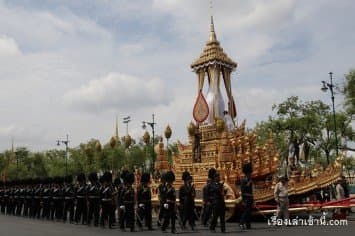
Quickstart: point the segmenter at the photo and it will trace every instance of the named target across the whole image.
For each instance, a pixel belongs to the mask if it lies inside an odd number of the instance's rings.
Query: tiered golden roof
[[[191,68],[197,70],[202,66],[209,63],[214,62],[220,63],[224,65],[233,69],[237,67],[237,63],[235,62],[230,58],[228,56],[223,50],[223,49],[220,45],[219,41],[217,39],[216,34],[214,29],[213,16],[211,16],[211,21],[210,34],[209,41],[207,42],[205,47],[199,58],[194,61],[191,65]]]

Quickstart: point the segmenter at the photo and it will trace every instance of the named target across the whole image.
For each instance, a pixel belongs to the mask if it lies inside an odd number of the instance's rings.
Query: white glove
[[[165,209],[168,209],[169,205],[166,203],[163,205]]]
[[[142,204],[137,205],[141,208],[144,208],[145,205],[141,203]]]
[[[125,206],[123,205],[121,205],[120,208],[121,210],[125,210]]]

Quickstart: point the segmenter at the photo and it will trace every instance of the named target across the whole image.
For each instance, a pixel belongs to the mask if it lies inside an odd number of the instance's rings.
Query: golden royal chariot
[[[223,50],[216,36],[213,19],[211,15],[210,35],[201,55],[191,64],[191,68],[197,75],[198,88],[197,97],[193,111],[193,117],[196,122],[192,122],[187,126],[189,140],[187,144],[178,143],[178,153],[173,156],[173,164],[169,165],[165,149],[162,141],[154,147],[157,157],[155,164],[155,169],[161,172],[173,169],[176,177],[175,186],[177,190],[183,184],[182,173],[187,170],[192,174],[197,193],[196,202],[197,207],[202,205],[202,189],[206,182],[209,168],[216,168],[220,174],[227,191],[226,197],[227,215],[231,216],[239,201],[239,182],[243,176],[242,165],[248,162],[252,163],[253,169],[252,177],[254,181],[254,199],[257,205],[272,201],[274,197],[273,191],[280,165],[280,156],[276,147],[271,132],[267,141],[263,144],[257,144],[257,134],[246,130],[245,121],[239,125],[235,124],[236,111],[231,84],[231,73],[237,68],[237,63],[230,59]],[[324,169],[320,167],[309,171],[294,170],[289,175],[289,194],[294,196],[307,194],[314,190],[328,186],[337,181],[341,174],[341,157]],[[158,204],[156,187],[159,183],[153,183],[153,203]],[[223,99],[220,85],[223,82],[227,98],[227,104]],[[209,89],[205,97],[202,91],[205,82]]]

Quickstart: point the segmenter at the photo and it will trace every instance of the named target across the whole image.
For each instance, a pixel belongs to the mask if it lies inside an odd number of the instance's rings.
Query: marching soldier
[[[148,230],[153,230],[152,225],[152,213],[151,194],[151,190],[149,186],[150,178],[150,174],[148,173],[143,173],[140,180],[141,184],[139,185],[137,193],[138,207],[138,214],[137,214],[139,218],[138,220],[138,224],[142,229],[142,225],[144,219],[145,220],[145,224],[148,228]]]
[[[110,229],[111,228],[112,228],[113,221],[112,216],[113,198],[112,179],[112,174],[109,172],[105,172],[103,176],[102,175],[102,180],[103,186],[101,194],[102,198],[101,200],[102,204],[102,208],[101,225],[103,228],[105,225],[105,221],[107,221]]]
[[[65,222],[67,221],[68,211],[69,213],[69,222],[72,223],[74,222],[74,214],[75,198],[75,194],[72,182],[73,182],[73,177],[71,176],[66,176],[64,179],[65,186],[64,187],[64,207],[63,222]]]
[[[209,175],[214,176],[213,181],[209,190],[211,192],[209,193],[212,198],[212,210],[213,214],[211,223],[210,228],[211,232],[216,232],[215,229],[217,223],[218,217],[220,220],[221,228],[221,232],[225,234],[225,204],[224,195],[225,195],[223,183],[220,183],[220,177],[216,170],[214,169],[210,169],[209,171]]]
[[[164,217],[164,213],[166,209],[164,208],[164,204],[166,200],[166,193],[167,189],[166,184],[166,175],[164,172],[161,177],[161,182],[158,187],[158,195],[160,204],[160,208],[158,217],[158,221],[157,223],[158,227],[161,227],[162,225],[162,221]]]
[[[185,184],[181,186],[179,190],[180,214],[182,221],[182,228],[185,228],[186,224],[187,220],[192,230],[194,230],[195,222],[195,217],[194,213],[195,205],[195,196],[196,194],[195,189],[192,183],[192,177],[189,172],[185,172],[182,174],[182,178]]]
[[[134,209],[135,203],[135,194],[133,186],[132,186],[134,182],[135,178],[134,174],[132,173],[128,173],[125,177],[125,187],[122,194],[120,202],[121,204],[120,209],[124,211],[123,223],[123,227],[131,228],[130,229],[131,232],[134,232],[135,218],[135,213]]]
[[[56,180],[56,184],[55,182],[56,187],[54,188],[53,195],[53,200],[55,212],[55,218],[58,222],[59,221],[63,219],[64,201],[63,181],[63,178],[61,177],[57,177]]]
[[[42,190],[42,186],[40,182],[40,179],[36,179],[35,182],[36,185],[35,186],[33,194],[32,207],[33,208],[31,217],[39,219],[40,218],[41,208],[41,200]]]
[[[254,202],[253,197],[253,191],[251,175],[252,173],[252,167],[251,163],[248,163],[243,165],[242,169],[245,176],[241,181],[240,186],[241,193],[242,199],[242,204],[244,208],[244,210],[241,216],[240,223],[240,228],[243,230],[252,228],[251,227],[250,219],[251,217],[251,213],[253,206]]]
[[[87,219],[87,209],[86,190],[87,192],[86,185],[86,178],[84,173],[81,173],[77,175],[77,180],[79,185],[76,191],[76,202],[75,221],[77,225],[78,223],[79,225],[80,219],[82,224],[85,224]]]
[[[94,226],[97,227],[99,222],[100,210],[100,189],[101,187],[98,181],[98,177],[96,172],[94,172],[89,174],[89,177],[90,185],[88,188],[88,224],[90,227],[93,217],[94,219]]]
[[[167,183],[166,188],[166,198],[163,205],[165,209],[164,213],[164,219],[162,227],[162,231],[165,232],[171,220],[171,231],[172,233],[176,233],[175,221],[176,215],[176,205],[175,207],[176,201],[176,192],[174,186],[173,188],[173,183],[175,180],[175,176],[173,172],[169,171],[168,173],[167,171],[165,178]]]
[[[209,176],[207,180],[206,184],[203,188],[202,193],[203,191],[203,205],[202,220],[202,224],[206,227],[211,216],[212,212],[212,201],[211,197],[208,193],[208,191],[212,182],[212,178]]]
[[[51,178],[47,178],[44,182],[45,183],[42,194],[42,201],[43,205],[42,218],[45,219],[49,220],[51,216],[51,211],[52,193],[52,187],[51,189],[52,180]]]
[[[129,172],[127,170],[123,170],[120,176],[121,182],[121,183],[118,187],[117,194],[118,194],[117,198],[117,202],[119,207],[119,222],[120,228],[123,232],[125,228],[125,226],[124,228],[125,220],[125,213],[123,200],[123,196],[125,189],[126,180],[126,176]]]

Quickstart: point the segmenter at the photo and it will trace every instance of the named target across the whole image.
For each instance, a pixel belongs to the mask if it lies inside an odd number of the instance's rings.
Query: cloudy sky
[[[191,72],[189,65],[201,52],[208,38],[210,10],[208,0],[85,0],[81,1],[65,0],[0,0],[0,151],[10,148],[12,136],[17,146],[26,146],[33,150],[55,149],[55,140],[69,134],[72,147],[93,138],[106,142],[113,135],[115,116],[119,118],[120,136],[126,132],[121,119],[129,114],[132,118],[129,129],[133,137],[142,136],[141,120],[151,120],[151,114],[156,113],[157,133],[161,133],[169,123],[173,130],[172,139],[186,140],[186,124],[192,119],[192,109],[196,95],[197,77]],[[233,94],[236,99],[239,120],[247,119],[247,124],[251,127],[271,114],[271,106],[292,95],[299,95],[303,100],[321,99],[330,104],[329,95],[321,94],[319,81],[328,79],[328,72],[333,71],[337,83],[342,83],[344,74],[354,65],[355,45],[355,24],[353,18],[355,2],[350,0],[325,0],[319,1],[297,0],[215,0],[213,10],[217,36],[223,48],[239,65],[232,77]]]

